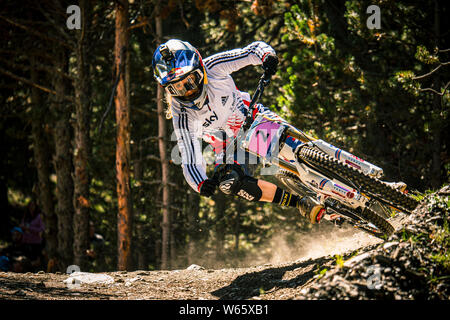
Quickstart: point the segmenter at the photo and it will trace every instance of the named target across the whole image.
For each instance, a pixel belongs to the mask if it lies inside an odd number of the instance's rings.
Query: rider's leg
[[[266,181],[262,180],[258,179],[260,180],[257,180],[257,185],[259,186],[262,191],[262,195],[260,199],[260,201],[268,202],[272,202],[274,198],[275,194],[277,190],[277,186],[276,185]]]
[[[297,207],[302,215],[308,219],[312,223],[316,223],[320,221],[324,212],[324,207],[314,199],[308,196],[301,197],[290,193],[278,187],[274,184],[267,181],[255,179],[245,173],[241,165],[235,164],[222,169],[219,180],[219,189],[226,194],[235,194],[249,201],[258,201],[271,202],[283,206]]]
[[[308,219],[311,223],[315,223],[320,222],[325,210],[323,206],[318,202],[314,199],[308,196],[301,197],[290,193],[278,187],[274,184],[263,180],[258,180],[258,185],[262,191],[262,195],[260,201],[276,203],[282,206],[288,206],[297,207],[302,215]]]

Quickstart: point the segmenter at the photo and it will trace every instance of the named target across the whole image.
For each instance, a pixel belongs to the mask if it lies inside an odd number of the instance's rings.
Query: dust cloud
[[[188,265],[196,264],[206,268],[214,269],[231,268],[242,268],[259,266],[264,265],[273,265],[289,263],[297,261],[312,259],[330,255],[341,255],[347,252],[382,242],[382,240],[349,226],[337,227],[330,223],[324,223],[312,227],[311,230],[307,230],[300,232],[287,231],[280,228],[274,232],[272,237],[266,239],[257,246],[244,255],[226,255],[221,257],[217,256],[215,251],[210,249],[202,250],[196,245],[192,245],[198,249],[191,253]],[[182,268],[188,267],[179,265]]]
[[[340,228],[330,225],[325,225],[306,232],[295,235],[283,233],[278,233],[271,238],[267,245],[266,250],[271,252],[270,259],[264,263],[274,264],[278,264],[302,260],[313,259],[330,255],[341,255],[349,251],[382,242],[382,240],[349,226]]]
[[[317,258],[330,255],[341,255],[357,249],[384,242],[383,240],[355,228],[347,224],[340,227],[336,226],[332,223],[325,221],[323,223],[313,226],[311,230],[297,233],[289,232],[282,230],[276,231],[270,239],[267,239],[257,252],[250,255],[245,259],[245,264],[251,266],[269,264],[280,264]],[[388,220],[397,231],[403,227],[408,216],[398,212],[396,217]]]

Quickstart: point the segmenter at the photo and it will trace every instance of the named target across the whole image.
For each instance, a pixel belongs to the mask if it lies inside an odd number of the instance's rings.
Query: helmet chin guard
[[[207,96],[207,84],[203,84],[203,86],[198,97],[197,97],[192,100],[186,100],[179,97],[173,96],[172,95],[172,99],[176,100],[181,106],[188,108],[200,110],[202,109]]]

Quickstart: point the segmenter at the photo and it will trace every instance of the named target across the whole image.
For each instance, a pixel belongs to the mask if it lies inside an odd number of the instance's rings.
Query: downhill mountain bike
[[[415,199],[403,191],[396,188],[391,184],[380,180],[383,176],[382,169],[346,151],[332,145],[322,140],[313,138],[280,118],[271,118],[261,113],[252,114],[256,104],[271,79],[264,74],[260,80],[249,107],[249,111],[243,125],[233,141],[227,148],[227,158],[235,153],[228,148],[239,148],[254,155],[267,164],[276,166],[278,171],[274,176],[292,192],[301,196],[306,195],[314,197],[324,205],[325,209],[323,218],[333,222],[337,225],[347,223],[377,237],[389,236],[395,230],[389,220],[397,211],[409,213],[419,204]]]

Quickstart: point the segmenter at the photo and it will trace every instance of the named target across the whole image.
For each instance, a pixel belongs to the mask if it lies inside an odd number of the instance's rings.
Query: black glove
[[[273,54],[269,53],[267,53],[263,58],[263,64],[262,66],[268,76],[271,76],[275,74],[277,70],[277,68],[279,61],[277,56]]]
[[[200,188],[200,195],[208,197],[211,197],[215,192],[216,188],[218,184],[216,180],[210,179],[205,179]]]

